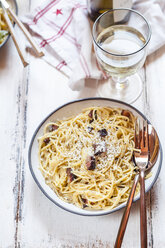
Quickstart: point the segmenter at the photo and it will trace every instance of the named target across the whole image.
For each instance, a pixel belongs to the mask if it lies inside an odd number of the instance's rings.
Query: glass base
[[[105,80],[98,83],[98,92],[101,97],[111,98],[114,99],[123,101],[127,103],[132,103],[136,101],[140,96],[142,94],[143,88],[143,83],[141,78],[137,73],[133,75],[128,77],[126,81],[122,83],[117,83],[111,78],[105,81]]]

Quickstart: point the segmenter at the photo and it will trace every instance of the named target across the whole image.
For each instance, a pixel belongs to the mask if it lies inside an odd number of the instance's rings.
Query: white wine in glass
[[[115,9],[105,13],[98,18],[95,23],[93,29],[93,35],[96,55],[99,63],[101,67],[111,79],[103,84],[101,84],[99,88],[99,92],[101,96],[113,98],[125,101],[130,103],[136,100],[140,95],[142,91],[142,81],[137,73],[144,63],[146,58],[146,51],[147,53],[146,45],[148,44],[150,37],[150,30],[149,26],[147,22],[138,12],[128,9]],[[147,34],[144,32],[148,32]]]
[[[107,28],[101,32],[97,39],[97,43],[101,46],[100,47],[107,51],[111,53],[120,55],[124,54],[125,58],[123,59],[119,57],[121,56],[117,57],[119,58],[114,60],[111,56],[112,55],[102,53],[102,51],[98,51],[97,56],[100,63],[100,64],[104,70],[112,76],[115,76],[126,77],[135,73],[143,65],[145,57],[145,53],[143,50],[140,52],[135,54],[130,57],[125,55],[127,55],[131,53],[133,53],[142,48],[146,41],[144,37],[139,31],[134,28],[122,25],[116,25],[118,26],[114,26]]]

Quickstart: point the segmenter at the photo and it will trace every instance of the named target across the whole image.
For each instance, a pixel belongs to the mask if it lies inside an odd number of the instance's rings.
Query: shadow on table
[[[148,65],[151,63],[152,63],[157,60],[162,56],[163,56],[164,53],[165,55],[165,45],[163,46],[155,52],[148,56],[146,60],[145,64]]]
[[[85,83],[85,87],[80,91],[78,97],[79,99],[84,98],[94,97],[98,96],[97,87],[98,84],[98,80],[94,79],[87,79]]]

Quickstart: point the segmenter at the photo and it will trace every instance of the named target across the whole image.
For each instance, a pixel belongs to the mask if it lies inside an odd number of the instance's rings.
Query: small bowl
[[[10,5],[12,9],[12,11],[13,9],[15,13],[18,14],[18,6],[16,0],[9,0],[8,2]],[[0,44],[0,48],[4,46],[7,42],[10,36],[10,32],[6,38],[3,43]]]
[[[106,107],[104,106],[130,110],[135,116],[142,120],[146,118],[142,113],[135,108],[130,105],[120,101],[104,98],[86,98],[88,99],[83,99],[70,102],[60,107],[55,110],[44,119],[39,125],[34,133],[30,144],[28,156],[30,170],[33,177],[38,186],[48,199],[63,209],[76,214],[87,216],[97,216],[109,214],[114,212],[126,206],[126,203],[121,204],[113,209],[109,210],[89,210],[81,209],[72,204],[67,203],[60,199],[50,187],[46,184],[43,176],[39,169],[38,148],[38,138],[43,135],[44,126],[48,123],[54,121],[58,119],[63,119],[77,114],[81,112],[85,108],[97,106]],[[149,191],[156,181],[160,172],[161,167],[162,163],[162,150],[160,145],[159,155],[156,163],[152,169],[152,176],[146,180],[145,185],[146,192]],[[134,201],[137,201],[140,197],[139,193],[135,198]]]

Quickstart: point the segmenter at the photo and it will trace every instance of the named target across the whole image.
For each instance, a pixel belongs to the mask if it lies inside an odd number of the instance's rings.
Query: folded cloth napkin
[[[84,84],[86,78],[101,79],[107,77],[99,67],[92,47],[91,27],[87,15],[87,11],[86,0],[46,0],[40,5],[34,11],[25,17],[22,18],[22,21],[27,24],[32,31],[38,43],[45,53],[44,59],[51,65],[62,72],[69,77],[69,85],[72,90],[81,90]],[[149,54],[150,54],[165,44],[165,1],[159,0],[136,0],[133,6],[134,9],[142,13],[148,20],[152,28],[152,36],[149,48]]]

